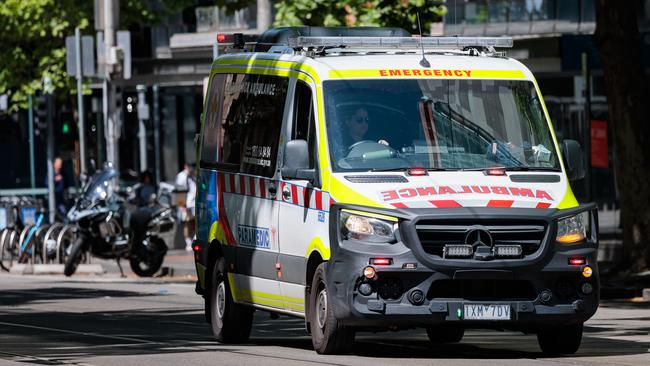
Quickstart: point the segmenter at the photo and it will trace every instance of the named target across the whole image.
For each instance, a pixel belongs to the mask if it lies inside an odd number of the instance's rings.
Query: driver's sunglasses
[[[368,117],[356,116],[353,120],[357,123],[359,124],[366,123],[366,124],[369,123],[369,119]]]

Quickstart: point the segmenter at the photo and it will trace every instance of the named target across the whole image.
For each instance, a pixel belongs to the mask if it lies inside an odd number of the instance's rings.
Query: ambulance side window
[[[220,147],[220,165],[230,171],[269,177],[274,175],[280,134],[288,85],[288,78],[266,75],[228,74],[225,84],[224,99],[222,115],[221,132],[224,141]]]
[[[305,83],[299,80],[296,85],[294,100],[293,126],[292,133],[292,139],[302,139],[307,141],[308,143],[310,153],[309,158],[309,168],[313,168],[316,154],[315,131],[315,122],[311,88]]]
[[[200,162],[209,166],[217,161],[218,129],[219,113],[221,109],[221,104],[223,100],[224,79],[223,75],[214,75],[209,87],[204,115],[204,122],[201,149],[201,153]]]

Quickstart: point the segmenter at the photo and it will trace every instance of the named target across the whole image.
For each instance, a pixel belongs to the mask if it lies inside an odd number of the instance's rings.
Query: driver
[[[369,114],[365,107],[357,107],[345,120],[345,124],[348,129],[348,141],[345,142],[348,148],[356,143],[364,140],[364,137],[367,132],[369,128],[370,122]],[[389,145],[387,141],[383,139],[381,139],[377,142],[384,145]]]

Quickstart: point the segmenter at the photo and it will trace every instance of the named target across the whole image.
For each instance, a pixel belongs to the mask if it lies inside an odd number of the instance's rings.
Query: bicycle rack
[[[41,245],[41,253],[43,253],[45,263],[52,263],[50,262],[58,263],[58,252],[56,242],[56,238],[61,230],[64,228],[64,225],[60,223],[54,223],[48,228],[43,237]],[[48,243],[54,242],[54,246],[53,250],[49,250]]]
[[[12,228],[6,227],[0,234],[0,267],[6,271],[10,271],[10,269],[13,264],[15,253],[16,245],[15,241],[17,236],[16,231]],[[5,261],[9,262],[5,266]]]
[[[33,225],[26,225],[22,230],[19,237],[18,248],[18,262],[21,262],[23,259],[23,248],[27,248],[29,243],[25,243],[25,241]],[[30,242],[33,238],[33,235],[30,239]]]
[[[76,238],[76,227],[72,225],[64,225],[58,233],[56,241],[56,263],[64,263],[65,261],[66,254],[65,252],[67,247],[73,243]]]
[[[46,264],[46,254],[43,249],[44,249],[44,237],[50,227],[50,224],[43,224],[37,228],[33,236],[34,240],[32,252],[32,264],[36,264],[37,258],[41,264]]]

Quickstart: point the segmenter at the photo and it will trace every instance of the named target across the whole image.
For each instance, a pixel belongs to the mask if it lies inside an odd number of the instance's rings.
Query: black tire
[[[149,250],[145,248],[140,248],[140,250],[132,252],[129,258],[130,267],[134,273],[141,277],[150,277],[159,271],[163,263],[166,250],[166,245],[162,239],[153,237],[148,239],[153,249]]]
[[[66,259],[64,267],[64,275],[68,277],[75,273],[79,265],[82,261],[84,257],[84,240],[82,236],[76,239],[71,248],[68,256]]]
[[[444,326],[427,327],[426,330],[429,339],[432,343],[436,344],[453,343],[457,343],[461,341],[465,333],[465,329],[459,327],[443,325]]]
[[[321,263],[317,268],[313,278],[309,295],[309,323],[313,346],[317,353],[322,354],[339,354],[348,352],[353,347],[355,334],[354,329],[346,327],[340,325],[335,317],[332,306],[327,305],[332,304],[331,297],[326,281],[325,263]]]
[[[572,325],[553,328],[548,330],[541,331],[537,333],[538,343],[543,353],[550,355],[566,355],[576,353],[580,346],[583,332],[583,324],[575,324],[577,325]]]
[[[233,300],[230,286],[227,277],[225,258],[219,258],[215,264],[212,273],[210,285],[210,291],[206,300],[207,302],[209,298],[210,320],[213,333],[216,340],[222,343],[242,343],[249,339],[253,321],[253,308],[237,304]]]

